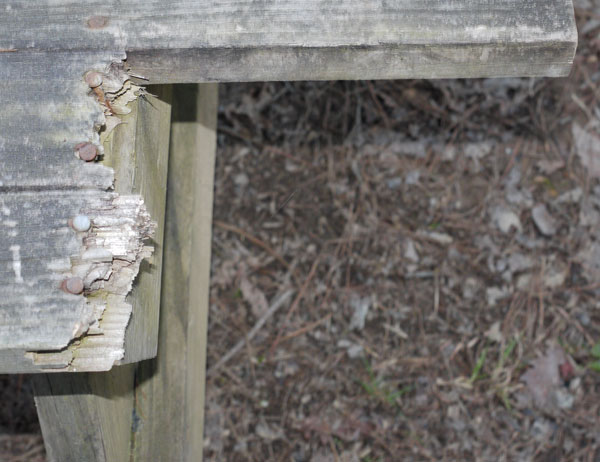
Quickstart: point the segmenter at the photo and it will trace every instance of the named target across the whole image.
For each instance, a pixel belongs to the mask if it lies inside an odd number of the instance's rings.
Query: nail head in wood
[[[98,72],[94,71],[90,71],[85,74],[84,79],[90,88],[95,88],[101,85],[103,81],[102,75]]]
[[[81,232],[85,232],[89,230],[91,226],[91,222],[90,218],[84,215],[78,215],[71,220],[70,219],[70,224],[72,228],[76,231]]]
[[[108,24],[108,18],[105,16],[93,16],[88,19],[87,24],[89,28],[94,29],[100,29],[104,27]]]
[[[81,143],[75,146],[75,150],[79,158],[87,162],[95,160],[98,154],[98,150],[94,144],[87,142],[85,143]]]
[[[78,277],[72,277],[62,281],[61,288],[67,292],[73,294],[77,295],[82,293],[84,288],[84,284],[82,279]]]

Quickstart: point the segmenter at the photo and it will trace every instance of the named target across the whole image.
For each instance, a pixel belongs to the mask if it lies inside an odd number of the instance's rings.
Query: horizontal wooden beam
[[[418,78],[520,76],[563,76],[569,74],[577,42],[572,0],[399,0],[391,2],[379,0],[234,0],[170,1],[146,1],[141,5],[133,0],[111,1],[41,1],[16,0],[0,15],[0,49],[16,51],[119,50],[127,52],[130,68],[153,83],[216,81]]]

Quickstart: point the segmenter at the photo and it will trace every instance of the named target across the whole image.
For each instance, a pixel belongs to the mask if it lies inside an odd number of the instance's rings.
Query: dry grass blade
[[[212,376],[218,372],[220,368],[224,365],[242,349],[246,343],[251,341],[254,336],[259,332],[269,318],[273,316],[286,302],[293,294],[294,290],[288,290],[275,298],[275,299],[268,309],[261,317],[243,339],[238,342],[224,355],[220,358],[218,362],[208,369],[207,376]]]
[[[235,233],[245,238],[249,241],[258,246],[264,250],[270,255],[272,256],[279,262],[288,270],[290,266],[281,255],[274,250],[264,242],[258,238],[238,227],[218,220],[214,220],[213,224],[221,229]]]

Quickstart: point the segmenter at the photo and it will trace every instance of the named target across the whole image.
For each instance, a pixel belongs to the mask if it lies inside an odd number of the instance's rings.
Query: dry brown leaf
[[[533,398],[535,404],[541,408],[554,407],[554,392],[564,384],[560,374],[560,366],[569,361],[563,349],[557,345],[551,345],[544,355],[539,356],[531,362],[532,367],[525,372],[520,378],[526,385]]]
[[[241,281],[240,286],[241,291],[244,298],[251,306],[252,312],[255,317],[259,317],[267,311],[268,307],[268,303],[264,293],[255,286],[244,276]]]
[[[600,137],[599,137],[580,127],[577,123],[573,123],[572,128],[572,132],[575,143],[577,153],[583,166],[585,167],[591,177],[600,177]]]

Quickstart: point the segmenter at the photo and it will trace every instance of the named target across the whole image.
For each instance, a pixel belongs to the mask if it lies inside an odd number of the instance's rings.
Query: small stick
[[[286,269],[290,269],[290,265],[284,260],[282,256],[261,240],[240,228],[230,224],[217,220],[213,220],[213,224],[218,227],[227,231],[233,232],[240,235],[248,240],[254,244],[260,247],[282,264]]]
[[[314,276],[320,260],[320,257],[318,257],[314,262],[312,267],[298,294],[287,313],[283,324],[279,331],[278,335],[272,344],[269,350],[269,355],[273,353],[274,349],[276,348],[282,337],[283,331],[286,327],[293,313],[296,309],[299,303],[307,289],[310,282]]]
[[[512,169],[514,165],[516,158],[521,151],[521,149],[523,142],[523,138],[519,137],[512,152],[508,163],[501,177],[500,178],[498,183],[501,184],[508,175]]]
[[[293,338],[304,334],[312,330],[317,327],[321,324],[327,321],[332,317],[332,312],[322,318],[303,327],[285,336],[280,339],[279,343],[282,343],[288,340]]]
[[[219,369],[242,349],[246,343],[250,341],[260,330],[266,322],[275,312],[281,308],[292,294],[293,294],[294,290],[288,290],[275,299],[271,306],[268,309],[255,324],[245,337],[236,343],[236,345],[232,348],[213,366],[208,370],[207,375],[210,376],[214,375]]]

